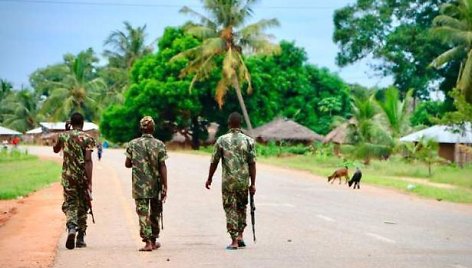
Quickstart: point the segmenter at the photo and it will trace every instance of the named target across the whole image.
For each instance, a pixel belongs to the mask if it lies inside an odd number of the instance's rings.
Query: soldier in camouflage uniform
[[[231,237],[232,243],[226,248],[231,250],[246,246],[243,237],[244,228],[246,227],[246,207],[248,203],[248,191],[254,194],[256,190],[255,184],[256,174],[256,168],[255,159],[256,155],[255,148],[255,143],[253,139],[245,135],[241,131],[241,114],[234,112],[229,117],[228,122],[230,131],[217,139],[212,156],[208,179],[205,186],[209,189],[212,182],[212,178],[217,168],[220,158],[222,161],[222,192],[223,206],[225,211],[227,224],[227,230]]]
[[[92,179],[92,152],[95,146],[95,140],[90,136],[82,131],[84,120],[83,116],[79,113],[72,114],[70,122],[66,122],[66,132],[59,135],[58,139],[53,148],[54,152],[58,153],[63,149],[62,185],[64,190],[64,200],[62,209],[66,216],[68,233],[66,244],[66,248],[71,249],[75,247],[87,247],[84,241],[87,225],[87,211],[89,208],[87,202],[86,195],[91,193]],[[74,240],[78,230],[77,241]]]
[[[151,251],[160,247],[160,243],[155,241],[159,236],[160,229],[159,224],[160,215],[162,211],[162,204],[165,200],[167,193],[167,171],[165,161],[168,157],[164,143],[152,136],[155,125],[153,119],[149,116],[145,116],[140,121],[140,125],[142,136],[129,142],[125,153],[126,157],[125,167],[132,168],[132,195],[135,200],[137,213],[139,218],[140,231],[140,235],[145,245],[140,251]]]

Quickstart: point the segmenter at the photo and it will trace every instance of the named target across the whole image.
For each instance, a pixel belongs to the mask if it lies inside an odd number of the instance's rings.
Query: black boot
[[[72,250],[70,249],[74,249],[75,245],[75,241],[76,233],[77,232],[75,227],[69,227],[68,229],[68,233],[66,243],[66,248]]]
[[[79,231],[77,236],[76,245],[77,248],[82,248],[87,246],[84,240],[85,232],[81,231]]]

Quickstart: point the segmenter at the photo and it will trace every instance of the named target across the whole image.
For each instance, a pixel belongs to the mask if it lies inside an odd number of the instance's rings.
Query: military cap
[[[152,128],[155,124],[154,121],[151,116],[144,116],[140,121],[140,127],[143,129],[147,128],[152,126]]]

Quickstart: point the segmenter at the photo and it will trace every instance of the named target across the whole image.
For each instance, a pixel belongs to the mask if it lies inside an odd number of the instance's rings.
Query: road
[[[131,196],[131,170],[124,168],[124,150],[110,149],[104,151],[102,162],[94,161],[94,210],[97,224],[89,223],[87,240],[88,248],[69,250],[64,248],[65,232],[58,245],[58,252],[54,267],[157,267],[416,267],[472,267],[472,206],[454,204],[422,199],[390,190],[361,185],[361,190],[351,190],[346,185],[328,184],[325,179],[303,172],[284,169],[258,164],[256,204],[257,223],[256,228],[257,243],[252,242],[251,228],[246,229],[247,248],[230,252],[223,248],[230,242],[226,230],[220,190],[221,170],[217,171],[211,191],[205,190],[204,183],[207,175],[209,160],[208,156],[171,152],[167,162],[169,177],[168,199],[164,207],[164,229],[161,234],[162,249],[151,252],[137,252],[142,245],[139,236],[138,220],[134,210],[134,202]],[[31,147],[30,152],[38,154],[51,154],[51,148]]]

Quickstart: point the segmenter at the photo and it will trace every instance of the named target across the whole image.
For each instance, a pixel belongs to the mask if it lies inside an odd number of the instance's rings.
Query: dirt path
[[[65,221],[60,207],[62,202],[62,188],[59,183],[55,183],[50,186],[33,193],[26,197],[18,200],[0,200],[0,263],[2,267],[51,267],[54,261],[56,254],[57,242],[62,232]],[[58,163],[62,163],[61,158],[52,156],[39,156],[42,161],[54,161]]]
[[[64,223],[62,212],[59,207],[62,201],[61,188],[58,182],[51,186],[43,190],[36,192],[25,198],[18,201],[12,201],[8,202],[15,212],[13,216],[0,227],[0,266],[5,267],[50,267],[54,260],[58,239],[63,229]]]

